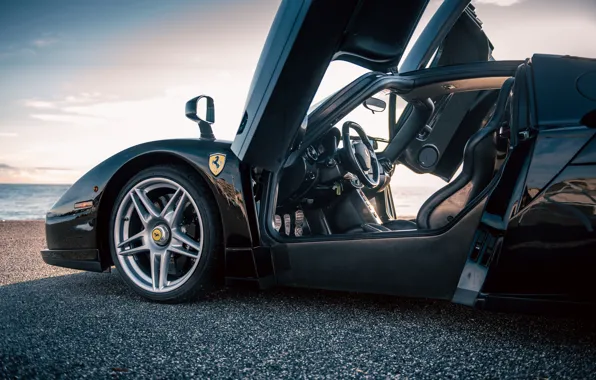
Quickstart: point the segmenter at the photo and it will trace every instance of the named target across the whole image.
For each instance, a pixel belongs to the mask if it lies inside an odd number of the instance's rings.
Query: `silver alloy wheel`
[[[202,252],[203,222],[197,205],[189,194],[181,185],[170,179],[157,177],[144,180],[135,185],[122,200],[118,208],[114,225],[114,242],[118,260],[127,277],[144,290],[156,293],[166,293],[178,288],[188,281],[196,269]],[[191,237],[186,232],[191,232]]]

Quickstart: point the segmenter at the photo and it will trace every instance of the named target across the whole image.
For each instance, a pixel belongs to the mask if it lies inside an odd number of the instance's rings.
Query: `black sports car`
[[[155,301],[180,302],[222,285],[253,284],[261,288],[276,286],[306,287],[443,299],[479,307],[516,305],[518,300],[540,304],[566,301],[584,305],[595,301],[596,231],[596,60],[567,56],[537,55],[521,61],[494,61],[493,49],[469,0],[445,0],[406,55],[404,51],[428,0],[283,0],[262,52],[234,142],[216,140],[213,135],[214,101],[208,96],[195,97],[186,104],[186,115],[199,124],[201,138],[159,141],[134,146],[107,159],[78,180],[46,215],[47,247],[41,254],[47,264],[100,272],[115,266],[125,282],[142,295]],[[427,199],[414,219],[398,219],[389,182],[398,164],[416,173],[429,173],[446,181],[446,185]],[[310,105],[331,60],[344,60],[370,70],[316,105]],[[352,111],[362,107],[385,119],[388,138],[379,138],[366,127],[349,119]],[[399,114],[399,101],[408,105]]]

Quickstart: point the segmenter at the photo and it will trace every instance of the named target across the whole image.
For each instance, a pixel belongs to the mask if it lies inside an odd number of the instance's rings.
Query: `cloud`
[[[72,104],[75,103],[86,103],[97,102],[103,100],[106,98],[113,98],[111,97],[104,97],[102,93],[96,92],[91,93],[87,92],[83,92],[77,95],[70,95],[64,98],[64,103]]]
[[[519,3],[520,3],[524,0],[476,0],[473,2],[480,4],[487,4],[506,7]]]
[[[69,95],[61,99],[57,100],[56,99],[50,100],[28,99],[23,100],[22,103],[27,107],[41,109],[50,109],[61,108],[79,104],[97,103],[97,102],[116,98],[113,96],[105,96],[99,92],[84,92],[74,95]]]
[[[53,167],[36,167],[33,169],[37,170],[48,171],[71,171],[74,170],[69,168]]]
[[[27,107],[42,110],[55,110],[55,113],[36,113],[28,115],[32,118],[48,122],[71,123],[85,125],[95,125],[103,121],[101,115],[93,115],[82,112],[77,112],[78,107],[83,106],[91,106],[95,104],[100,104],[108,99],[113,99],[113,96],[105,96],[99,92],[83,92],[76,95],[70,95],[58,100],[50,100],[28,99],[21,101]]]
[[[0,137],[17,137],[18,135],[17,133],[13,132],[0,132]]]
[[[73,123],[83,125],[87,125],[100,123],[101,119],[97,117],[84,116],[80,115],[72,114],[31,114],[30,116],[35,119],[50,122],[54,122]]]
[[[50,37],[47,37],[43,38],[39,38],[32,41],[31,44],[38,48],[43,48],[57,43],[59,40],[58,38]]]
[[[166,88],[162,93],[150,97],[135,99],[121,99],[117,96],[109,95],[94,91],[82,92],[61,97],[60,99],[27,99],[22,102],[34,111],[28,117],[50,123],[66,123],[79,127],[95,127],[97,132],[103,135],[117,133],[121,135],[120,141],[132,144],[155,139],[196,136],[196,126],[184,117],[183,107],[187,100],[195,96],[199,85],[185,85]],[[242,115],[231,112],[219,112],[218,117],[218,126],[231,126],[223,132],[222,127],[218,127],[218,137],[234,138],[236,124]],[[226,90],[219,90],[219,93],[206,89],[208,93],[218,99],[227,98],[233,101],[233,109],[241,110],[245,99],[245,94],[236,94],[232,97]],[[220,81],[231,82],[235,80],[231,72],[223,70],[214,70],[213,75],[218,76]],[[225,102],[219,109],[227,109]]]
[[[33,39],[30,43],[32,45],[36,47],[37,48],[44,48],[55,44],[61,41],[62,35],[58,33],[49,32],[45,32],[45,33],[40,34],[38,38]]]
[[[52,102],[47,101],[43,101],[31,99],[32,100],[25,100],[23,104],[27,107],[34,108],[39,108],[44,109],[55,108],[56,105]]]

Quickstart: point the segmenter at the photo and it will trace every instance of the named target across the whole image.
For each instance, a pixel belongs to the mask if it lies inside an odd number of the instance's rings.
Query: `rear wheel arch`
[[[114,264],[110,253],[109,232],[110,217],[117,197],[122,189],[133,176],[140,171],[156,165],[166,165],[183,167],[196,173],[209,190],[207,196],[211,197],[216,205],[214,190],[212,188],[204,173],[194,165],[183,158],[172,153],[154,152],[150,152],[136,157],[127,162],[122,166],[118,170],[111,178],[106,185],[103,191],[98,208],[97,229],[97,245],[99,249],[101,262],[104,269]],[[216,207],[218,214],[217,218],[220,222],[220,228],[222,222],[219,207]]]

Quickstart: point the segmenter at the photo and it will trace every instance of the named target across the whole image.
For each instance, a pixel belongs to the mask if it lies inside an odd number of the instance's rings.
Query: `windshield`
[[[354,64],[343,61],[333,61],[329,65],[310,106],[308,110],[308,114],[312,113],[317,108],[325,101],[331,97],[347,85],[358,78],[362,75],[370,71]]]

